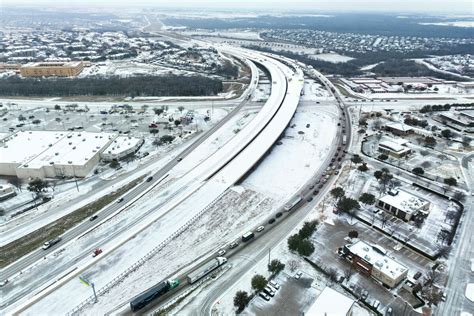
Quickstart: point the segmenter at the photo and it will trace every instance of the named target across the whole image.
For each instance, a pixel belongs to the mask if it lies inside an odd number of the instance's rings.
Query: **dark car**
[[[98,215],[94,215],[92,216],[91,216],[89,220],[92,221],[93,221],[98,218]]]
[[[278,218],[282,216],[282,214],[283,213],[279,212],[276,214],[276,218]]]
[[[149,182],[153,180],[153,177],[151,176],[147,178],[146,181]]]
[[[275,221],[274,217],[273,219],[272,217],[268,222],[269,224],[273,224]]]
[[[117,203],[121,203],[124,199],[125,198],[119,198],[117,201]]]

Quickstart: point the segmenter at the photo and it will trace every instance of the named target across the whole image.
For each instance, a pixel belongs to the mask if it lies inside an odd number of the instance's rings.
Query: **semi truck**
[[[227,258],[223,257],[217,257],[215,258],[196,270],[187,275],[187,280],[189,284],[192,284],[199,280],[217,268],[221,266],[227,262]]]
[[[133,312],[135,312],[141,309],[155,299],[161,296],[166,293],[170,290],[177,287],[180,283],[179,280],[166,280],[152,287],[132,300],[130,303],[130,307]]]

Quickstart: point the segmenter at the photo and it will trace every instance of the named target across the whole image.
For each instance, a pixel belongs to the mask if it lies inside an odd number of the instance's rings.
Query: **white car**
[[[299,279],[301,278],[302,274],[301,270],[300,272],[299,270],[294,277],[294,278],[298,280]]]
[[[281,287],[280,286],[277,282],[273,281],[269,281],[269,285],[273,287],[273,288],[277,290]]]
[[[260,232],[264,230],[264,226],[260,226],[255,230],[258,232]]]
[[[376,300],[375,300],[372,305],[376,310],[377,310],[380,305],[380,301]]]
[[[218,255],[221,256],[222,256],[227,252],[223,249],[222,249],[218,251]]]
[[[262,292],[260,292],[259,295],[261,297],[265,300],[268,301],[270,300],[270,297],[266,294]]]

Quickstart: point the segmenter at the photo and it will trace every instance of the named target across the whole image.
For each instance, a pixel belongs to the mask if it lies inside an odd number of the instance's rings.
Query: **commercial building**
[[[397,217],[405,221],[409,221],[415,216],[419,214],[425,215],[429,214],[430,202],[407,192],[402,190],[396,191],[391,191],[386,195],[380,198],[377,203],[377,207],[392,214]]]
[[[111,144],[101,153],[101,158],[105,161],[119,160],[131,155],[138,151],[141,146],[144,142],[144,140],[140,138],[137,138],[125,136],[120,136],[115,138]]]
[[[343,252],[348,260],[351,261],[353,267],[362,273],[373,278],[391,288],[395,287],[403,281],[407,277],[408,271],[407,267],[388,256],[385,249],[377,245],[372,245],[361,240],[360,240],[352,244],[344,245]]]
[[[3,147],[0,147],[0,175],[15,176],[19,178],[27,178],[68,177],[85,177],[89,174],[100,159],[100,154],[115,138],[117,134],[107,133],[72,132],[37,131],[26,131],[16,133],[8,138]]]
[[[399,138],[394,138],[386,136],[385,136],[380,140],[378,150],[382,153],[395,158],[401,158],[406,156],[411,153],[411,149],[405,146],[408,142],[409,141]]]
[[[400,122],[388,122],[385,126],[385,130],[390,132],[395,135],[400,136],[405,136],[409,135],[414,134],[414,129],[408,125]]]
[[[52,76],[63,77],[72,77],[76,76],[82,72],[84,65],[80,60],[76,62],[44,62],[30,63],[26,64],[20,68],[20,72],[21,76],[26,77],[48,77]]]
[[[21,64],[4,63],[0,63],[0,73],[10,71],[19,72],[19,70],[21,66]]]
[[[306,313],[303,314],[306,316],[349,316],[353,315],[353,306],[355,301],[345,295],[340,293],[333,289],[328,287],[325,287],[316,300],[310,307]]]

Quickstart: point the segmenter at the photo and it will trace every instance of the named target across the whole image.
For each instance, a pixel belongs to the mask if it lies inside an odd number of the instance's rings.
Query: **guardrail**
[[[180,228],[141,258],[104,286],[97,290],[97,296],[101,295],[108,292],[111,288],[117,285],[123,281],[126,277],[136,270],[145,263],[162,249],[165,245],[188,229],[191,224],[192,224],[202,216],[213,206],[216,201],[220,199],[225,192],[217,197],[207,206],[183,225]],[[78,315],[78,312],[91,303],[95,302],[95,298],[93,294],[71,310],[65,315]]]

